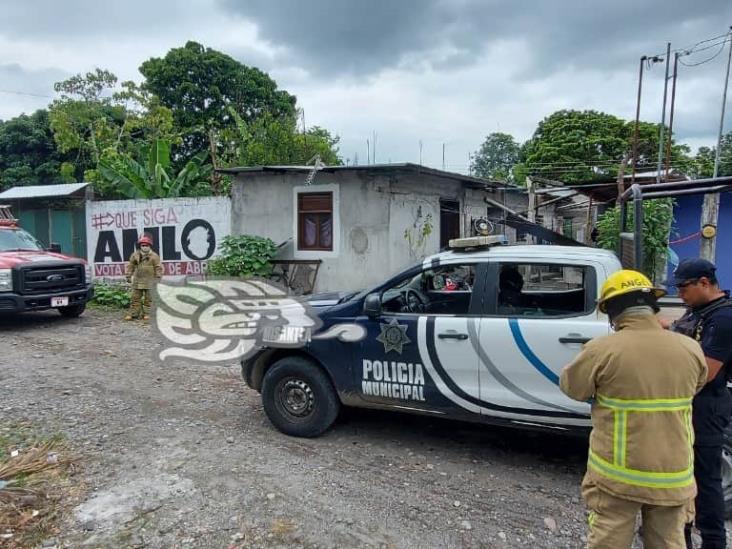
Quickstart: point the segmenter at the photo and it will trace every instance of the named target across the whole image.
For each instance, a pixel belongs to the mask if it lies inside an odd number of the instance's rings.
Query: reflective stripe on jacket
[[[707,366],[700,346],[693,340],[663,329],[652,314],[622,316],[616,324],[617,333],[590,341],[572,363],[563,369],[560,381],[561,390],[578,401],[594,398],[592,406],[592,426],[587,475],[601,488],[618,497],[656,505],[682,505],[696,494],[693,470],[693,430],[691,424],[692,397],[706,384]]]

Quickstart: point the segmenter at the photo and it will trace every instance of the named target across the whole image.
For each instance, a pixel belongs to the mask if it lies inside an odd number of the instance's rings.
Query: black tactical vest
[[[724,307],[732,307],[732,300],[728,297],[723,297],[697,310],[689,310],[679,319],[672,324],[671,330],[691,337],[701,343],[705,323],[710,316],[716,311]],[[724,371],[720,377],[719,373],[716,379],[728,381],[732,381],[732,367],[730,364],[731,357],[721,367]],[[715,384],[713,382],[708,385]]]

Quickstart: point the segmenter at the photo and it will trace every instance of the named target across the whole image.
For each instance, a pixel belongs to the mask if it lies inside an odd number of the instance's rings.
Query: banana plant
[[[211,174],[212,166],[205,163],[209,153],[205,151],[192,157],[178,174],[171,176],[170,143],[164,140],[157,140],[149,147],[147,162],[143,164],[128,155],[113,154],[99,159],[98,170],[100,176],[120,194],[127,198],[164,198],[177,197],[194,189],[198,186],[206,183]]]

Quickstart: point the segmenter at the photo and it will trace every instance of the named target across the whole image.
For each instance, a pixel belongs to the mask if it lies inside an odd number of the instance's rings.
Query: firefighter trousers
[[[640,512],[642,519],[641,534],[644,549],[685,549],[684,526],[689,516],[689,505],[673,506],[662,506],[646,504],[616,497],[602,490],[595,485],[583,487],[583,496],[590,511],[588,519],[589,531],[587,548],[592,549],[630,549],[633,543],[637,517]]]
[[[140,318],[145,315],[149,315],[151,306],[151,296],[150,294],[151,290],[147,289],[132,289],[130,308],[130,315],[134,318]]]

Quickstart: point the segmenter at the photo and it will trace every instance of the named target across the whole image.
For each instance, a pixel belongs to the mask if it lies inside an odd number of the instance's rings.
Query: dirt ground
[[[44,547],[207,547],[409,548],[444,547],[583,547],[586,515],[578,493],[586,455],[585,441],[551,434],[537,434],[389,413],[347,410],[331,431],[317,439],[294,439],[276,432],[264,414],[258,394],[245,387],[237,366],[207,366],[181,361],[165,366],[154,358],[163,341],[149,325],[121,322],[121,314],[92,309],[78,319],[64,319],[53,311],[0,320],[0,423],[27,420],[50,433],[62,432],[80,457],[79,478],[89,489],[60,525],[60,535],[42,542]]]

